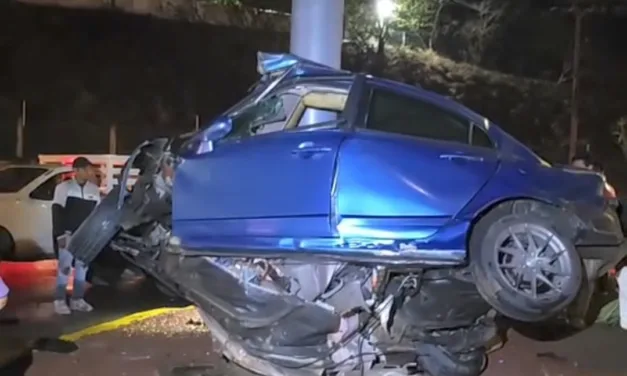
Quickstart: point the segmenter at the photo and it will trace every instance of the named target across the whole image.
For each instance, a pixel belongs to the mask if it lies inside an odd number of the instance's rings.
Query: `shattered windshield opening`
[[[271,95],[275,88],[279,86],[289,74],[290,69],[275,77],[274,75],[263,75],[258,82],[251,87],[246,97],[223,113],[232,120],[233,128],[231,132],[226,138],[239,137],[249,134],[253,134],[261,127],[265,124],[285,120],[287,115],[284,109],[282,99],[275,95]]]
[[[274,95],[266,98],[255,104],[253,104],[232,115],[231,116],[233,126],[233,130],[229,138],[234,137],[239,137],[254,134],[264,125],[273,122],[285,121],[287,116],[282,99],[278,96]]]

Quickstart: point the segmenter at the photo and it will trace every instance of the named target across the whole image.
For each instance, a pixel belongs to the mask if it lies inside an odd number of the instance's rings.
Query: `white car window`
[[[0,193],[15,193],[19,191],[38,177],[49,170],[45,168],[19,167],[8,167],[0,170]]]

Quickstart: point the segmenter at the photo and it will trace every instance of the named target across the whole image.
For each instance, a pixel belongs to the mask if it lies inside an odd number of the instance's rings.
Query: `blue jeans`
[[[75,260],[72,254],[67,249],[60,249],[58,257],[58,266],[56,284],[55,300],[65,300],[68,281],[72,270],[72,264],[74,260],[74,267],[75,271],[74,276],[73,290],[72,299],[82,299],[84,296],[86,288],[86,277],[89,267],[79,260]]]

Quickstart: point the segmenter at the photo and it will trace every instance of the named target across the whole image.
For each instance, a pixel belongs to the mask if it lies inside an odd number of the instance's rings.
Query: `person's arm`
[[[53,239],[54,237],[55,246],[62,249],[66,248],[67,244],[65,209],[67,198],[67,184],[60,183],[55,188],[52,206]]]

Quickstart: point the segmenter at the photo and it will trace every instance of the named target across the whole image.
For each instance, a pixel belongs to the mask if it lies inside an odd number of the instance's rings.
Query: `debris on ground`
[[[209,332],[196,309],[185,310],[159,316],[141,321],[123,329],[124,333],[129,336],[135,336],[139,335],[144,336],[156,335],[166,337],[198,335],[204,335]]]
[[[151,376],[171,376],[175,370],[186,376],[204,376],[202,372],[221,367],[222,363],[220,356],[212,351],[212,340],[200,317],[195,309],[184,309],[144,320],[116,330],[82,338],[77,341],[78,350],[69,354],[35,351],[32,363],[25,375],[32,376],[46,376],[52,368],[55,373],[69,375],[109,376],[114,375]],[[211,376],[218,375],[212,371]]]

